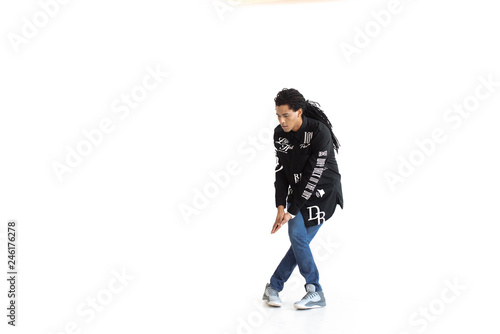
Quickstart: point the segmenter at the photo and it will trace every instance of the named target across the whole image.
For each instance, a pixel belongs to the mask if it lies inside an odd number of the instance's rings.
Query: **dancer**
[[[322,307],[327,304],[319,280],[319,274],[309,244],[325,221],[333,215],[337,204],[343,209],[343,199],[341,181],[334,150],[338,153],[339,143],[332,130],[332,125],[323,111],[319,108],[319,104],[305,99],[301,93],[295,89],[282,89],[275,98],[276,112],[280,124],[274,129],[274,141],[276,156],[275,181],[275,202],[277,209],[277,215],[271,233],[276,233],[284,224],[288,223],[288,233],[291,245],[288,251],[279,264],[266,287],[263,298],[270,306],[282,306],[279,293],[297,265],[305,281],[306,296],[293,304],[296,309],[306,309]]]

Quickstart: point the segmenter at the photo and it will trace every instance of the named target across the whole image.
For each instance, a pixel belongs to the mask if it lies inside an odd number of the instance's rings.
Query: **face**
[[[285,132],[293,131],[297,131],[300,127],[302,123],[302,119],[301,117],[302,113],[302,109],[295,111],[290,109],[288,105],[283,105],[279,106],[276,106],[276,113],[280,124]]]

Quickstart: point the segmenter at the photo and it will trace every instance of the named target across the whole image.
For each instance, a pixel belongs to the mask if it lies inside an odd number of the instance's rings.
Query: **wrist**
[[[300,210],[300,209],[297,205],[293,204],[289,204],[291,205],[287,208],[287,212],[291,213],[293,215],[297,215]]]
[[[286,214],[290,215],[291,218],[289,219],[294,219],[296,215],[293,214],[288,211],[288,209],[286,209],[285,211],[285,215]]]

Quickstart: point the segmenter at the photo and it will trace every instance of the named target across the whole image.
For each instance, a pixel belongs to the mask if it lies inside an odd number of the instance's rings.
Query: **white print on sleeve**
[[[327,158],[319,158],[320,156],[323,157],[327,156],[327,151],[321,151],[318,153],[318,157],[316,161],[316,167],[315,167],[311,176],[302,194],[302,197],[307,200],[310,198],[313,192],[315,187],[319,180],[325,168],[324,168]]]

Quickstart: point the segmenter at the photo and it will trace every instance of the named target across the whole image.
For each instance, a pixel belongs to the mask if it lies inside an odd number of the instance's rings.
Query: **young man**
[[[269,306],[282,306],[279,293],[297,265],[301,274],[305,279],[306,295],[293,305],[298,309],[308,309],[326,306],[326,301],[319,280],[319,274],[310,249],[309,244],[323,223],[333,215],[337,204],[343,208],[343,198],[339,172],[334,150],[338,153],[339,143],[332,131],[330,122],[324,113],[315,102],[306,101],[300,92],[294,89],[282,89],[275,98],[276,112],[280,124],[275,129],[274,136],[277,164],[276,163],[275,196],[277,215],[271,233],[277,232],[284,224],[288,223],[288,232],[291,246],[275,271],[265,289],[263,298]]]

